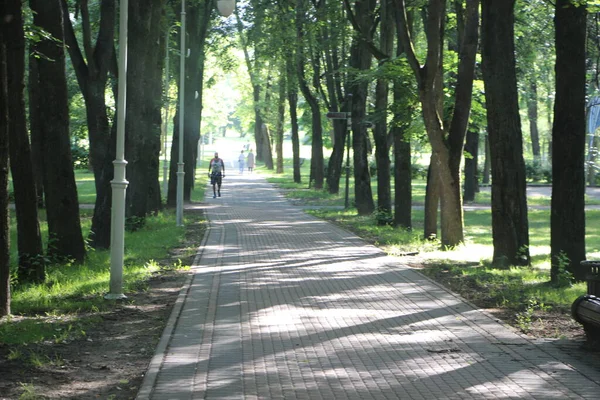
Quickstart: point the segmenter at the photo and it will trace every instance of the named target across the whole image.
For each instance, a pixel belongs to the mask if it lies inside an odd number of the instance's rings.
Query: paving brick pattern
[[[227,175],[220,198],[208,199],[206,207],[211,226],[198,250],[193,277],[182,291],[137,399],[308,399],[600,399],[600,367],[582,362],[550,341],[530,341],[403,264],[348,232],[309,216],[285,200],[278,191],[256,175]]]

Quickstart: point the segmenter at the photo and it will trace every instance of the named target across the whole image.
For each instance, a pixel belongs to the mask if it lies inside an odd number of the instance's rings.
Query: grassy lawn
[[[49,261],[46,281],[42,284],[20,284],[16,273],[17,257],[17,236],[14,210],[11,219],[11,263],[13,270],[11,309],[13,316],[0,323],[0,343],[11,344],[35,343],[46,340],[58,340],[62,334],[72,338],[84,334],[87,325],[99,322],[94,316],[115,306],[115,301],[106,301],[102,295],[108,292],[110,277],[110,251],[89,248],[85,262],[81,264]],[[179,248],[184,244],[186,228],[176,226],[175,209],[166,209],[157,215],[147,217],[145,226],[133,232],[125,232],[125,256],[123,268],[123,293],[130,293],[145,290],[150,278],[175,269],[185,269],[190,267],[181,263],[181,259],[172,259],[173,248]],[[77,170],[76,175],[80,205],[94,205],[95,195],[93,173],[83,170]],[[81,207],[80,216],[84,238],[89,235],[93,211],[90,207]],[[198,201],[203,198],[206,179],[203,174],[198,174],[191,201]],[[44,210],[39,210],[41,234],[46,244],[48,235]],[[186,224],[206,224],[197,214],[186,214]],[[183,259],[188,258],[196,252],[195,246],[178,253]],[[84,314],[85,324],[64,323]]]

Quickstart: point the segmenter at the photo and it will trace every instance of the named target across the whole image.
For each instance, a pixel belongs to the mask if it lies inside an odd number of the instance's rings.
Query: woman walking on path
[[[248,154],[247,157],[247,164],[248,170],[251,174],[252,172],[254,167],[255,161],[255,157],[251,149],[250,149]]]
[[[239,167],[239,171],[242,175],[245,167],[245,161],[244,150],[241,150],[241,151],[240,155],[238,159]]]

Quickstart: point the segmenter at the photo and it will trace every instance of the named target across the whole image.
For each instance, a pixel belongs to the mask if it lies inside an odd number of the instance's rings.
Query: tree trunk
[[[482,6],[482,55],[488,126],[492,180],[492,229],[494,249],[493,262],[497,267],[507,267],[511,265],[526,265],[530,264],[525,170],[523,156],[521,125],[518,104],[518,98],[514,51],[514,10],[515,0],[484,0]]]
[[[464,195],[463,197],[465,202],[473,202],[475,199],[475,195],[477,191],[477,162],[478,158],[479,136],[478,132],[469,131],[467,134],[465,150],[469,155],[465,157],[465,163],[464,172],[465,176],[464,189]]]
[[[281,174],[284,172],[283,160],[284,162],[283,153],[283,146],[284,124],[285,113],[286,85],[287,80],[286,79],[285,69],[282,67],[279,84],[279,93],[277,115],[277,122],[275,138],[276,148],[276,173]]]
[[[127,109],[125,155],[127,162],[127,178],[129,182],[126,199],[126,216],[131,230],[142,224],[148,214],[157,212],[160,204],[160,195],[159,174],[161,142],[162,70],[163,57],[161,52],[156,50],[156,44],[160,42],[163,35],[159,29],[163,5],[162,1],[129,0],[128,66],[127,81]]]
[[[585,108],[586,86],[586,23],[587,11],[585,5],[576,6],[566,0],[558,0],[556,4],[555,17],[556,41],[556,99],[554,109],[554,122],[552,132],[553,149],[552,158],[551,240],[551,278],[553,283],[558,283],[561,264],[561,254],[568,256],[568,265],[561,265],[574,274],[575,280],[582,281],[586,279],[586,271],[579,265],[585,258],[585,171],[584,167],[586,123]]]
[[[21,0],[0,1],[0,14],[2,18],[0,25],[0,318],[11,314],[10,273],[10,235],[8,186],[9,174],[9,96],[9,83],[8,66],[9,62],[8,51],[12,43],[19,43],[23,37],[22,31]]]
[[[427,178],[424,211],[424,239],[437,239],[438,225],[437,217],[439,206],[440,192],[439,175],[436,170],[439,166],[439,163],[436,158],[437,156],[435,153],[431,155],[430,162],[428,169]]]
[[[529,127],[532,150],[533,156],[535,161],[540,162],[541,160],[541,156],[539,138],[539,132],[537,120],[538,118],[538,100],[537,85],[536,81],[532,79],[529,83],[529,90],[527,94],[527,111],[529,123]]]
[[[419,97],[421,102],[424,122],[432,150],[432,160],[439,164],[433,165],[432,172],[437,172],[437,181],[441,203],[441,241],[443,247],[453,247],[464,241],[462,201],[459,170],[470,107],[470,93],[473,77],[475,48],[477,41],[477,14],[478,0],[467,1],[468,15],[465,32],[473,31],[472,35],[465,33],[465,39],[461,45],[459,57],[459,69],[455,94],[456,100],[453,117],[448,133],[443,124],[443,80],[443,59],[444,27],[446,4],[445,0],[429,0],[426,19],[427,52],[425,65],[421,65],[415,54],[408,28],[405,0],[397,0],[400,38],[407,53],[407,60],[413,71],[419,87]],[[428,190],[434,189],[428,183]],[[432,205],[428,210],[434,210]],[[432,233],[425,231],[426,235]]]
[[[387,121],[389,88],[389,80],[385,78],[381,78],[376,81],[375,100],[375,108],[379,114],[374,128],[375,156],[377,167],[377,191],[378,195],[377,206],[377,219],[378,225],[390,224],[392,220],[391,174],[390,151],[388,140],[388,125]],[[388,61],[392,56],[394,40],[394,14],[392,0],[382,0],[381,10],[382,18],[380,38],[380,50],[390,58],[381,61],[381,65]]]
[[[53,39],[43,39],[35,45],[36,51],[43,56],[35,60],[39,73],[40,98],[29,101],[37,101],[40,106],[41,134],[42,155],[44,168],[44,183],[49,237],[48,252],[51,256],[68,257],[80,262],[85,258],[85,247],[81,229],[77,191],[70,148],[69,117],[65,71],[65,64],[62,5],[60,0],[30,0],[30,6],[34,14],[34,23],[52,35]]]
[[[35,101],[29,101],[28,107],[29,111],[29,124],[31,144],[31,153],[32,169],[34,177],[34,181],[36,189],[37,203],[38,208],[44,208],[43,166],[42,163],[42,152],[40,140],[41,122],[39,114],[39,108]],[[38,73],[37,68],[37,63],[33,61],[34,55],[33,46],[29,46],[29,75],[27,85],[29,99],[35,99],[39,97]]]
[[[321,110],[319,100],[309,86],[305,74],[305,66],[306,58],[304,46],[305,44],[305,25],[306,13],[304,0],[299,0],[296,9],[296,30],[298,41],[296,62],[297,60],[297,74],[299,86],[304,98],[309,105],[311,112],[311,180],[310,184],[314,183],[314,188],[319,189],[323,189],[324,175],[323,146],[322,131]],[[312,69],[317,76],[313,81],[317,80],[320,68],[318,64],[318,58],[311,55],[310,59],[313,60]]]
[[[394,214],[394,226],[410,229],[412,228],[412,189],[411,158],[411,150],[410,139],[406,133],[406,130],[401,127],[393,127],[392,132],[394,140],[394,161],[395,167],[394,171],[395,193],[394,201],[395,205]]]
[[[367,134],[364,122],[366,115],[366,105],[368,93],[368,86],[366,82],[350,78],[347,93],[353,95],[351,104],[352,120],[352,139],[355,187],[355,203],[359,215],[371,215],[375,209],[372,190],[370,173],[368,163]],[[349,64],[351,68],[357,71],[365,71],[371,68],[372,55],[367,46],[367,42],[371,37],[364,38],[354,38],[351,47]],[[365,34],[370,33],[373,23],[373,14],[376,4],[375,0],[367,0],[355,3],[354,14],[361,31]]]
[[[43,282],[45,278],[45,265],[43,255],[43,246],[38,217],[36,188],[32,165],[31,152],[26,122],[24,91],[25,57],[25,43],[21,13],[21,5],[12,1],[7,4],[7,13],[14,16],[10,23],[5,25],[6,36],[10,38],[9,44],[6,48],[8,87],[8,122],[10,165],[13,182],[17,227],[17,240],[19,259],[18,274],[20,282]]]
[[[96,198],[90,238],[92,247],[108,249],[110,245],[110,212],[112,191],[110,185],[113,173],[114,150],[111,149],[111,130],[105,97],[109,70],[114,59],[115,0],[102,0],[100,12],[100,26],[96,43],[93,46],[89,33],[91,23],[86,1],[81,3],[81,12],[83,31],[83,48],[85,52],[85,57],[78,42],[70,19],[66,1],[62,0],[65,25],[65,40],[67,44],[71,61],[85,102],[90,150],[90,161],[95,180]]]
[[[295,183],[301,183],[300,162],[300,152],[299,131],[297,113],[297,104],[298,98],[297,93],[294,89],[290,87],[288,94],[288,100],[290,112],[291,134],[293,157],[293,178]]]

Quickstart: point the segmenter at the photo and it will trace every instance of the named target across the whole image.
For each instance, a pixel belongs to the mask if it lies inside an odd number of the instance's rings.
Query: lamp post
[[[114,300],[126,298],[122,291],[123,273],[124,246],[125,204],[127,183],[126,176],[126,167],[127,163],[124,157],[126,106],[126,93],[127,71],[128,0],[121,0],[120,4],[119,41],[119,50],[118,71],[119,75],[118,88],[117,127],[116,156],[114,162],[114,177],[111,182],[112,192],[111,225],[111,245],[110,290],[104,298]]]

